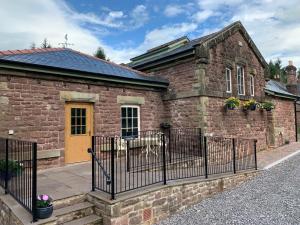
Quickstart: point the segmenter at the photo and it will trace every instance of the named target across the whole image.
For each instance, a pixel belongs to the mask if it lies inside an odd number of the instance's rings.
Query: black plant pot
[[[250,110],[255,111],[256,109],[256,105],[251,105],[250,108]]]
[[[5,171],[1,171],[0,174],[0,178],[1,180],[5,180],[6,176],[6,175]],[[7,179],[8,181],[11,180],[11,179],[14,175],[14,173],[10,171],[9,171],[7,175]]]
[[[51,217],[51,216],[53,212],[53,205],[51,205],[51,206],[43,208],[37,208],[36,213],[37,213],[37,217],[40,219],[45,219]]]
[[[271,112],[273,110],[271,109],[266,109],[267,112]]]
[[[230,110],[234,110],[235,108],[235,106],[227,105],[227,109]]]

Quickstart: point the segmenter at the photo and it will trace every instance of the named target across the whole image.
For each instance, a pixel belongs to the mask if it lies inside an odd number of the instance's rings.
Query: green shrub
[[[11,160],[9,160],[8,163],[8,171],[15,174],[19,174],[22,170],[23,168],[21,164],[15,161]],[[4,160],[0,160],[0,172],[2,172],[2,173],[6,171],[6,161]]]

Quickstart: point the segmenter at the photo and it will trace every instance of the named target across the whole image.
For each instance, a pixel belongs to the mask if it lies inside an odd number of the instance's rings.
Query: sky
[[[60,47],[59,43],[64,42],[64,35],[68,34],[69,43],[73,44],[71,48],[90,54],[94,53],[99,46],[104,48],[106,55],[113,61],[117,63],[126,63],[133,57],[143,53],[148,49],[185,35],[192,39],[214,32],[235,21],[240,20],[243,24],[267,61],[280,58],[285,66],[289,60],[293,60],[296,66],[300,68],[300,7],[299,0],[291,0],[287,1],[279,0],[190,0],[65,0],[0,0],[0,50],[28,49],[34,42],[38,48],[45,37],[53,47]]]

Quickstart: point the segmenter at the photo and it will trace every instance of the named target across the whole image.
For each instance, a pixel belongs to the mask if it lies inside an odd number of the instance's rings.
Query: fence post
[[[91,153],[92,157],[92,191],[95,191],[95,160],[93,152],[94,153],[96,154],[95,149],[95,136],[92,136],[92,155]]]
[[[204,136],[204,162],[205,176],[206,180],[208,177],[208,164],[207,149],[207,138],[208,137]]]
[[[233,171],[235,175],[236,173],[236,142],[234,138],[232,140],[232,150],[233,154],[232,152],[233,156]]]
[[[5,146],[5,188],[4,186],[5,190],[5,194],[9,193],[8,192],[8,158],[9,160],[8,155],[8,139],[6,139],[5,142],[6,143]]]
[[[168,142],[169,158],[169,162],[171,163],[172,161],[171,146],[171,128],[168,128],[169,132],[168,133],[169,138],[168,136],[169,139]]]
[[[115,141],[113,137],[111,139],[111,197],[113,201],[115,198],[115,158],[114,154],[115,148],[114,143]]]
[[[202,146],[203,148],[202,144],[203,145],[202,141],[202,137],[201,128],[197,128],[200,130],[198,130],[199,138],[200,153],[200,157],[202,157],[203,153],[202,155]]]
[[[129,148],[130,150],[130,144],[129,140],[126,140],[126,149],[127,147],[126,152],[127,160],[126,158],[127,166],[127,172],[130,172],[130,153]]]
[[[257,141],[255,138],[254,143],[254,156],[255,166],[255,170],[257,170]]]
[[[163,150],[162,148],[163,152],[162,150],[163,154],[163,181],[165,186],[167,182],[166,171],[166,155],[165,140],[165,135],[164,133],[160,135],[162,135],[162,140],[163,144],[162,142],[163,146],[162,144]]]
[[[32,212],[33,222],[36,222],[37,220],[36,209],[37,209],[36,205],[37,191],[37,143],[33,143],[32,156]]]

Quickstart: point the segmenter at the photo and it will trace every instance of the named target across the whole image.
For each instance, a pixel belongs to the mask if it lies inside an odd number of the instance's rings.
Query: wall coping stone
[[[122,96],[118,95],[117,98],[117,103],[122,104],[136,104],[141,105],[145,104],[145,99],[144,97],[132,96]]]

